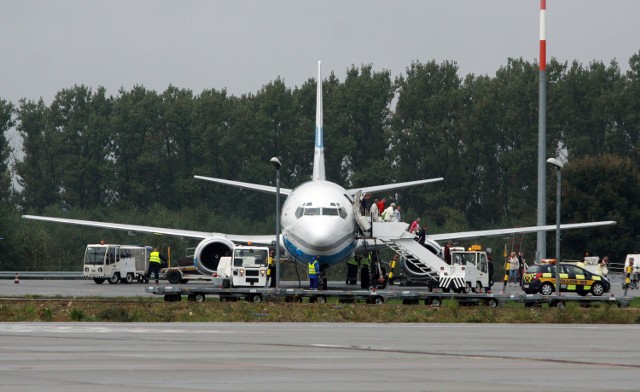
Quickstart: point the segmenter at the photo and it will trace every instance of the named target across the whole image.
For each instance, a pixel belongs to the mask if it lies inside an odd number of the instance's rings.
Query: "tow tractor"
[[[467,251],[462,248],[452,248],[451,253],[451,265],[442,267],[439,274],[439,287],[446,292],[452,290],[458,293],[469,293],[473,290],[476,293],[480,293],[488,287],[490,278],[488,272],[488,260],[487,253],[481,250],[480,245],[474,245]]]
[[[224,288],[249,287],[266,287],[268,283],[268,279],[267,275],[269,251],[268,247],[240,246],[236,246],[233,251],[233,257],[221,257],[217,270],[213,275],[213,285]]]

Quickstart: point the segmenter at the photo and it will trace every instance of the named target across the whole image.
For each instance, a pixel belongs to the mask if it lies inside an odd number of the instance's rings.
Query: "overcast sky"
[[[289,87],[299,86],[315,74],[316,60],[322,60],[324,77],[333,70],[341,81],[350,65],[372,64],[375,70],[387,69],[395,76],[403,73],[414,59],[421,62],[451,60],[457,62],[460,72],[491,75],[511,57],[534,61],[539,57],[539,0],[317,0],[243,0],[215,1],[57,0],[45,1],[23,0],[0,0],[0,98],[16,103],[21,97],[37,101],[41,96],[48,105],[59,90],[81,84],[94,88],[104,85],[109,95],[116,95],[121,87],[127,90],[137,84],[161,92],[170,85],[191,89],[197,94],[206,88],[224,89],[234,95],[258,91],[261,87],[280,76]],[[625,71],[629,57],[640,50],[640,0],[547,0],[547,55],[563,61],[575,59],[585,64],[595,59],[608,63],[615,58]]]

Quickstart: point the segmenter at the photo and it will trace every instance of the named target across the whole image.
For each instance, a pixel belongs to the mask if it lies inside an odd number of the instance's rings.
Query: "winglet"
[[[316,108],[316,117],[315,140],[314,159],[313,174],[312,181],[325,181],[325,175],[324,150],[323,131],[323,114],[322,91],[321,66],[321,62],[318,61],[317,89]]]

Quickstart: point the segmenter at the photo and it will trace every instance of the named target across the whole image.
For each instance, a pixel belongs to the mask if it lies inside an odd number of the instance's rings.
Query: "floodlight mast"
[[[276,170],[276,232],[275,255],[275,278],[276,286],[280,287],[281,268],[279,260],[280,260],[280,169],[282,165],[280,161],[277,157],[272,157],[270,162]]]

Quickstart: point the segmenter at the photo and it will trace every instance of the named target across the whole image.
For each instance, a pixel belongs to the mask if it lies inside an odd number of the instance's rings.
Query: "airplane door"
[[[362,191],[358,190],[354,196],[353,211],[354,216],[359,227],[363,233],[369,232],[371,228],[371,223],[367,217],[362,215],[361,208],[360,210],[361,205]]]

